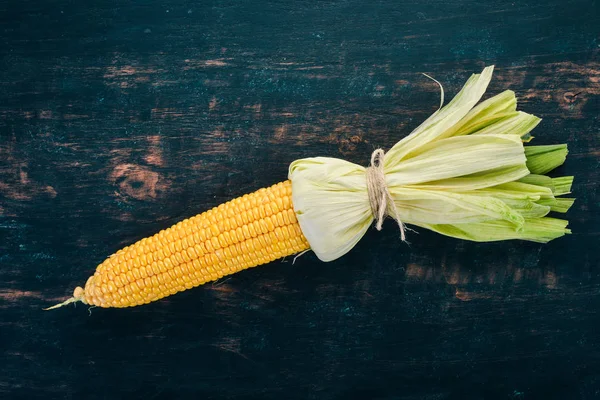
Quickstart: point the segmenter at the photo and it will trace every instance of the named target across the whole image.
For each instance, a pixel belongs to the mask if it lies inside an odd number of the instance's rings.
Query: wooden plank
[[[528,3],[456,1],[327,1],[193,2],[183,1],[75,2],[0,2],[0,345],[1,354],[0,394],[9,398],[173,398],[310,399],[595,398],[600,391],[599,280],[597,247],[600,223],[598,193],[600,63],[597,32],[599,4],[585,0]],[[575,175],[575,205],[568,215],[574,234],[547,245],[515,242],[484,244],[463,242],[420,230],[410,238],[411,246],[400,243],[392,222],[381,232],[370,232],[348,257],[323,265],[311,254],[257,268],[150,305],[129,310],[90,310],[82,306],[45,314],[41,308],[69,296],[107,255],[134,241],[234,197],[285,179],[291,160],[324,154],[366,164],[374,147],[389,148],[438,108],[438,86],[419,74],[428,73],[443,83],[447,94],[454,94],[470,74],[491,63],[498,66],[489,94],[512,88],[518,95],[521,109],[544,118],[534,133],[536,144],[569,143],[570,156],[557,175]]]

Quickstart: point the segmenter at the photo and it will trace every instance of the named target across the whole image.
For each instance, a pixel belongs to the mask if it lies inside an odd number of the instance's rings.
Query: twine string
[[[390,193],[386,182],[384,170],[384,160],[385,152],[381,149],[377,149],[372,153],[370,166],[366,168],[367,190],[371,209],[376,222],[376,230],[381,231],[383,222],[386,216],[391,216],[398,224],[400,231],[402,241],[406,241],[405,232],[406,229],[399,216],[398,210]]]

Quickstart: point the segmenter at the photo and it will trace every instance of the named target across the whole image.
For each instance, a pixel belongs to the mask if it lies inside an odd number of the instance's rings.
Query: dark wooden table
[[[470,1],[231,1],[3,1],[0,9],[0,398],[37,399],[201,398],[222,399],[600,399],[599,124],[600,72],[599,5],[597,1],[486,2]],[[293,265],[289,259],[247,271],[147,306],[122,310],[91,309],[81,305],[44,313],[41,309],[70,295],[107,255],[134,241],[234,197],[285,179],[291,160],[324,154],[365,164],[375,146],[390,147],[438,108],[438,86],[419,74],[424,71],[442,81],[448,94],[455,94],[469,75],[492,63],[498,66],[489,94],[509,88],[517,93],[522,109],[543,118],[534,144],[569,143],[570,156],[556,174],[575,175],[575,206],[568,214],[574,234],[545,245],[517,242],[479,244],[447,238],[419,229],[410,247],[399,242],[396,227],[389,221],[381,233],[370,231],[350,255],[326,265],[308,253]]]

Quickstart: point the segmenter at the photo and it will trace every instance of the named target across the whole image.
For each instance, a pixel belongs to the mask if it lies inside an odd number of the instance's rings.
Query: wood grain
[[[252,399],[592,399],[600,396],[600,269],[599,251],[600,69],[597,2],[588,0],[531,2],[419,1],[231,1],[4,1],[0,0],[0,389],[3,398],[165,398]],[[366,164],[374,147],[390,148],[438,107],[438,86],[419,73],[428,73],[443,83],[447,94],[454,94],[470,74],[491,63],[498,66],[488,94],[511,88],[518,94],[521,108],[544,119],[534,132],[536,144],[569,143],[570,156],[557,175],[575,175],[575,205],[568,215],[574,234],[546,245],[517,242],[480,244],[454,240],[421,230],[410,238],[411,246],[400,243],[392,224],[368,234],[350,256],[324,265],[311,254],[257,268],[153,304],[129,310],[89,310],[81,306],[48,313],[40,309],[71,294],[106,256],[127,244],[234,197],[285,179],[291,160],[324,154]]]

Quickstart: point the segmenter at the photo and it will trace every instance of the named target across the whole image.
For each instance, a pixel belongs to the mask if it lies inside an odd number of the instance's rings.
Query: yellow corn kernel
[[[275,185],[235,199],[206,212],[180,222],[169,228],[118,251],[98,266],[94,275],[89,278],[84,289],[77,287],[72,298],[65,303],[79,300],[87,304],[103,307],[129,307],[148,303],[235,272],[269,262],[281,257],[301,252],[310,247],[302,233],[292,206],[290,180]]]

